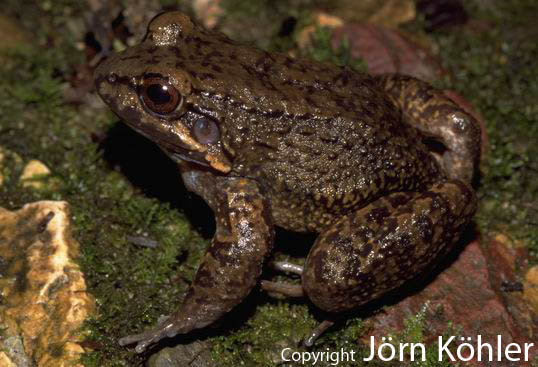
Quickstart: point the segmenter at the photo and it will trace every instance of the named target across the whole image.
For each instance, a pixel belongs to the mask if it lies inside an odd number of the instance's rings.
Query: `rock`
[[[20,177],[20,180],[23,187],[31,187],[37,189],[42,189],[45,185],[43,181],[39,179],[49,175],[50,175],[50,169],[41,162],[37,160],[30,160],[23,169],[23,171]]]
[[[208,367],[216,365],[211,357],[210,346],[205,342],[195,341],[189,344],[180,344],[171,348],[165,348],[153,355],[148,362],[148,367]]]
[[[15,365],[4,352],[0,352],[0,366],[3,367],[21,367],[16,365]]]
[[[380,26],[365,23],[361,24],[348,24],[333,31],[332,48],[337,49],[346,38],[349,43],[352,57],[362,59],[367,62],[368,72],[372,74],[399,73],[416,77],[423,80],[431,82],[438,79],[444,72],[435,58],[424,48],[400,32]]]
[[[341,0],[332,4],[331,11],[336,15],[341,17],[347,21],[356,22],[364,22],[371,23],[393,28],[410,21],[414,19],[416,15],[415,5],[415,1],[411,0],[363,0],[359,1],[353,0]]]
[[[197,20],[207,29],[214,29],[219,19],[223,14],[223,10],[221,9],[220,4],[221,0],[192,0],[191,5]]]
[[[468,245],[450,267],[437,276],[435,280],[426,286],[423,290],[404,299],[395,305],[387,309],[385,313],[373,317],[373,326],[370,335],[375,335],[378,340],[395,330],[405,330],[405,320],[411,315],[417,314],[424,309],[424,304],[428,305],[425,311],[425,321],[428,328],[426,332],[426,343],[437,341],[437,337],[447,334],[468,337],[472,337],[475,344],[478,333],[482,336],[482,342],[492,344],[495,350],[497,337],[500,334],[504,345],[513,342],[520,344],[533,341],[533,334],[528,334],[528,330],[522,329],[519,323],[512,315],[502,299],[492,285],[492,278],[488,271],[487,259],[478,242],[474,241]],[[461,365],[479,366],[479,362],[472,360]],[[499,365],[492,361],[489,366],[506,365],[507,361],[503,361]],[[449,324],[454,326],[453,330],[448,329]],[[532,351],[536,353],[535,347]]]
[[[312,42],[312,36],[316,30],[317,27],[324,27],[332,29],[343,26],[344,22],[341,18],[322,12],[317,13],[313,14],[313,24],[305,27],[301,30],[297,37],[297,42],[300,49],[304,49],[310,46]]]
[[[58,367],[67,366],[80,366],[77,362],[83,349],[77,342],[82,338],[78,331],[85,319],[95,311],[94,299],[87,293],[83,276],[74,260],[78,255],[78,244],[70,235],[70,228],[68,204],[64,202],[43,201],[25,205],[21,210],[11,211],[0,208],[0,327],[2,331],[0,342],[0,350],[4,353],[1,357],[18,366]]]
[[[388,27],[396,27],[412,20],[416,17],[416,11],[414,1],[404,0],[384,0],[382,5],[379,0],[374,2],[377,6],[374,12],[368,17],[367,21],[370,23],[381,25]],[[359,3],[361,2],[354,1],[354,3]]]
[[[528,270],[525,276],[524,289],[524,297],[529,303],[536,313],[538,313],[538,266],[534,266]]]
[[[297,43],[300,49],[304,49],[309,47],[312,42],[312,36],[315,32],[317,27],[321,27],[333,29],[344,25],[344,21],[340,18],[323,12],[318,12],[313,15],[313,24],[309,25],[305,27],[298,33],[297,38]]]
[[[522,269],[524,275],[524,271],[528,266],[528,261],[529,257],[527,247],[522,243],[515,242],[508,239],[505,235],[499,234],[487,244],[484,254],[486,256],[490,280],[490,284],[504,304],[514,321],[517,329],[522,334],[532,338],[538,335],[538,313],[534,311],[525,296],[526,292],[520,292],[525,290],[525,284],[521,284],[519,273],[516,273],[516,269]],[[510,285],[519,285],[521,286],[515,287]]]

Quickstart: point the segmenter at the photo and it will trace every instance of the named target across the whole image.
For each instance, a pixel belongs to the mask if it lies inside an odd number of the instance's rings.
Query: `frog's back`
[[[268,134],[268,140],[260,141],[258,158],[246,157],[254,161],[243,165],[251,168],[247,175],[259,177],[259,181],[271,195],[274,215],[277,223],[289,229],[298,230],[318,231],[338,217],[365,205],[374,200],[391,192],[404,191],[419,191],[442,175],[437,164],[421,142],[418,132],[401,122],[399,115],[392,106],[378,105],[374,102],[363,114],[346,114],[326,119],[311,118],[293,121],[279,138]]]
[[[199,30],[184,39],[184,45],[177,48],[176,67],[186,71],[193,79],[193,103],[224,112],[224,125],[235,159],[233,174],[258,178],[272,198],[273,215],[277,224],[293,230],[317,231],[344,213],[364,205],[378,197],[394,191],[414,191],[421,188],[439,174],[437,166],[421,142],[417,131],[401,121],[401,115],[389,101],[375,80],[369,76],[351,70],[308,60],[294,59],[282,54],[273,54],[250,47],[236,44],[223,35]]]

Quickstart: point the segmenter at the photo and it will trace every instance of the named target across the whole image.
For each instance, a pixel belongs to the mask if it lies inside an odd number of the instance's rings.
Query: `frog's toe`
[[[317,339],[328,329],[332,326],[333,326],[335,322],[331,320],[323,320],[317,327],[311,331],[309,336],[304,340],[304,345],[307,347],[312,347]]]
[[[153,329],[151,329],[142,333],[130,335],[119,339],[118,343],[122,346],[125,346],[137,343],[135,349],[136,353],[141,353],[145,351],[149,346],[156,343],[163,338],[176,336],[178,333],[173,323],[167,323],[163,325]]]
[[[276,293],[281,294],[288,297],[303,297],[304,293],[303,289],[301,285],[282,283],[263,280],[260,284],[261,288],[266,291],[272,293]]]
[[[272,263],[272,266],[275,270],[288,273],[293,273],[298,275],[302,275],[303,271],[303,266],[295,264],[290,262],[284,261],[276,261]]]

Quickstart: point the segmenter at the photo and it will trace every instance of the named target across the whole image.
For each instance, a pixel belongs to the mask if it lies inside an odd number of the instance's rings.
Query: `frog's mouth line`
[[[205,159],[205,153],[192,151],[183,146],[179,145],[180,144],[170,142],[165,135],[158,132],[152,129],[145,129],[140,126],[136,126],[128,123],[122,120],[134,130],[147,138],[160,147],[174,162],[179,163],[182,161],[186,161],[196,163],[209,168],[210,166]]]
[[[177,163],[181,163],[183,161],[191,162],[194,163],[199,164],[205,167],[212,167],[204,161],[199,160],[199,157],[193,158],[181,153],[169,151],[163,148],[163,150],[173,161]],[[196,152],[189,152],[192,155],[197,155],[202,153]]]

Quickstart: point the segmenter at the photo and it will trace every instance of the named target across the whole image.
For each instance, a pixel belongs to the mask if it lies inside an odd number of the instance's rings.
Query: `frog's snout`
[[[114,78],[115,73],[111,72],[110,69],[111,62],[110,61],[111,57],[107,57],[99,63],[95,70],[93,75],[95,87],[99,92],[99,88],[103,82],[109,82],[109,78],[115,79]]]
[[[112,108],[117,97],[117,87],[121,79],[117,71],[114,66],[115,64],[116,55],[111,55],[99,63],[99,64],[94,71],[94,84],[97,92],[103,101]]]

